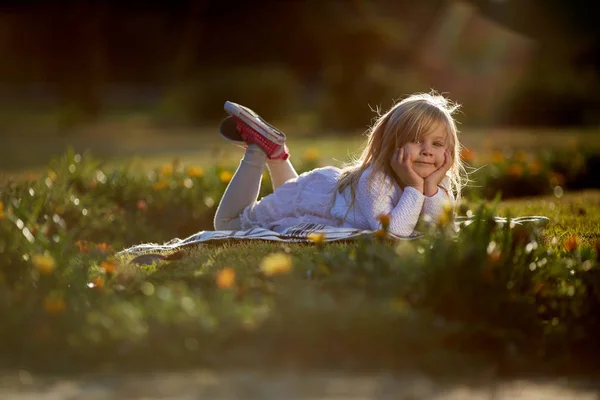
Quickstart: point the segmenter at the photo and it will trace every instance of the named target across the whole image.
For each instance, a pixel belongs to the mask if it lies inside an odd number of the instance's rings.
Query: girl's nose
[[[424,144],[421,148],[421,154],[424,155],[431,155],[433,154],[431,150],[428,145]]]

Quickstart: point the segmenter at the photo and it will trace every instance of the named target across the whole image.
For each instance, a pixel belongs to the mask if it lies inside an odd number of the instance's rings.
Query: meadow
[[[121,127],[88,132],[87,140],[52,157],[61,145],[42,135],[30,153],[24,139],[14,138],[9,150],[22,164],[5,165],[0,193],[0,319],[2,364],[35,370],[128,369],[206,367],[342,367],[360,369],[416,369],[439,375],[476,375],[491,368],[499,375],[592,373],[600,348],[596,340],[600,332],[600,276],[599,269],[600,193],[594,176],[600,152],[595,132],[525,131],[465,131],[463,158],[471,167],[473,181],[455,212],[474,221],[457,232],[450,209],[436,227],[424,222],[418,228],[425,236],[413,241],[388,241],[384,226],[378,234],[345,243],[326,243],[316,235],[310,244],[238,243],[193,248],[149,265],[134,264],[115,252],[138,243],[166,241],[211,228],[212,216],[242,151],[207,134],[192,136],[188,132],[150,133]],[[300,172],[324,164],[341,164],[363,141],[359,133],[350,139],[340,136],[289,135],[295,163]],[[550,217],[549,226],[496,224],[493,216],[510,216],[540,215]],[[270,192],[269,177],[265,173],[261,194]]]

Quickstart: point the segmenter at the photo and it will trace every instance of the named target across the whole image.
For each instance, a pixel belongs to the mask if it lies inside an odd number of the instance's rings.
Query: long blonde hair
[[[353,205],[356,197],[356,187],[361,176],[367,168],[372,167],[371,178],[381,172],[391,178],[397,178],[391,166],[391,160],[395,149],[403,146],[408,142],[419,138],[440,124],[445,127],[448,140],[448,146],[453,162],[447,174],[450,187],[445,188],[453,193],[457,204],[460,200],[462,189],[467,179],[466,170],[460,157],[461,145],[458,139],[458,130],[453,115],[460,106],[434,91],[427,93],[417,93],[405,98],[391,107],[385,114],[379,115],[367,134],[368,139],[360,157],[344,167],[336,188],[336,193],[341,193],[349,186]]]

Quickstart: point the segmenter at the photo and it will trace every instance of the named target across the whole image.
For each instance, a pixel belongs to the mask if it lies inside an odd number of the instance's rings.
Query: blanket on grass
[[[175,238],[163,244],[150,243],[136,245],[120,251],[117,255],[124,256],[146,256],[138,259],[136,263],[149,263],[158,259],[168,259],[174,254],[178,254],[182,250],[192,247],[208,244],[216,244],[235,241],[257,240],[281,242],[311,243],[310,234],[324,234],[324,242],[351,240],[362,236],[375,235],[374,231],[349,228],[332,227],[318,224],[301,224],[286,228],[279,232],[261,228],[256,228],[240,231],[200,231],[184,239]],[[524,216],[510,219],[515,225],[532,224],[538,226],[545,226],[550,220],[546,217],[540,216]],[[424,236],[418,232],[414,232],[411,236],[405,237],[389,234],[389,238],[393,240],[414,240]],[[457,217],[455,222],[459,228],[470,224],[474,219],[466,217]],[[501,217],[495,217],[496,223],[507,223],[508,219]]]

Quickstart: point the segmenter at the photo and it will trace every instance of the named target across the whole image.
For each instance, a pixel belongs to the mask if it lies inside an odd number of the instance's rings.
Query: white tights
[[[291,179],[298,177],[297,173],[289,160],[268,160],[266,155],[262,149],[257,145],[251,144],[247,148],[238,168],[225,191],[216,212],[214,220],[214,226],[216,230],[240,230],[241,226],[240,215],[246,207],[256,202],[259,194],[262,174],[266,163],[270,175],[274,191],[282,184]]]

